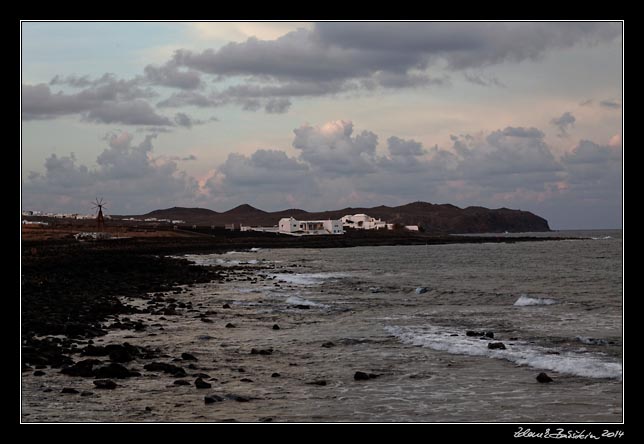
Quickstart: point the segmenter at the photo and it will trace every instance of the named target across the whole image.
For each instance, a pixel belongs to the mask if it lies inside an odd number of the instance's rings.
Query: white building
[[[341,219],[343,227],[347,227],[357,229],[369,230],[378,229],[388,229],[388,224],[380,219],[376,219],[365,214],[356,214],[354,215],[346,215],[343,217]]]
[[[404,228],[409,231],[419,231],[419,226],[417,225],[405,225]]]
[[[344,233],[341,220],[320,220],[300,221],[292,217],[288,218],[282,218],[279,222],[279,232],[284,234],[299,235],[309,235],[340,234]]]

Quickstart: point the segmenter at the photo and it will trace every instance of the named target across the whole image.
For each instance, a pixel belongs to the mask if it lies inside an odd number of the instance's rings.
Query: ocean
[[[217,265],[230,268],[226,282],[196,285],[172,296],[207,314],[213,322],[205,322],[188,311],[179,316],[129,315],[150,325],[145,331],[114,330],[96,341],[100,344],[128,342],[162,349],[167,363],[188,351],[197,358],[189,385],[173,385],[175,378],[142,370],[142,363],[131,363],[143,376],[118,381],[119,388],[81,397],[61,397],[59,388],[74,383],[90,390],[92,382],[52,372],[45,378],[23,378],[22,407],[24,421],[71,422],[205,422],[228,421],[253,422],[443,422],[576,423],[621,422],[623,418],[623,242],[621,229],[586,232],[553,232],[546,236],[578,238],[537,242],[365,247],[324,249],[260,249],[222,254],[184,256],[199,266]],[[208,389],[196,389],[192,381],[198,373],[213,386]],[[535,377],[545,371],[554,381],[539,384]],[[127,303],[144,307],[146,300],[126,298]],[[213,404],[204,403],[205,395],[218,395]],[[356,371],[365,373],[365,380],[355,380]],[[56,389],[44,393],[45,385]]]

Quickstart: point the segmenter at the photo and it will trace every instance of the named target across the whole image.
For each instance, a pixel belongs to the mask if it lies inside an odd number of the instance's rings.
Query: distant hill
[[[277,225],[282,217],[294,217],[298,219],[338,219],[344,215],[362,213],[393,223],[404,225],[421,225],[427,232],[436,233],[526,232],[537,232],[550,231],[548,221],[530,212],[504,208],[492,209],[481,207],[468,207],[463,209],[450,204],[435,204],[424,202],[415,202],[395,207],[381,206],[370,208],[346,208],[339,210],[320,212],[309,212],[299,209],[290,209],[274,212],[267,212],[245,204],[221,213],[202,208],[190,208],[178,207],[156,210],[146,214],[132,217],[143,218],[152,217],[185,221],[190,224],[222,226],[228,224],[235,224],[271,226]]]

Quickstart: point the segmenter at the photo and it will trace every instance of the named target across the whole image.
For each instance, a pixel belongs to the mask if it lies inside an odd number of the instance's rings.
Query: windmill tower
[[[101,233],[104,229],[104,218],[103,214],[102,209],[105,205],[105,204],[102,198],[96,198],[94,202],[93,203],[93,209],[97,209],[97,216],[96,220],[97,224],[97,230]]]

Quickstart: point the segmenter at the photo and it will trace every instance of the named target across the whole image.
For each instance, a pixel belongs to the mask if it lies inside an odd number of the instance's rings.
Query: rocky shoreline
[[[256,282],[255,270],[245,270],[243,266],[229,267],[200,267],[191,265],[187,260],[162,255],[201,252],[221,252],[259,247],[305,247],[318,248],[342,246],[471,242],[515,242],[529,239],[515,238],[465,238],[451,237],[437,238],[410,236],[398,239],[372,236],[340,239],[328,235],[319,239],[279,238],[280,244],[274,238],[250,236],[226,240],[202,238],[137,238],[88,242],[55,241],[23,242],[21,311],[22,341],[21,357],[23,375],[43,376],[48,372],[57,372],[71,377],[92,378],[97,391],[118,388],[118,380],[140,377],[142,369],[175,378],[174,385],[193,385],[183,377],[194,376],[197,389],[210,387],[205,374],[198,373],[191,350],[186,350],[169,363],[164,350],[135,343],[131,340],[115,343],[99,344],[109,331],[128,330],[163,335],[162,327],[140,320],[145,316],[163,320],[177,316],[192,316],[206,324],[223,317],[194,305],[186,295],[195,284],[239,280]],[[63,387],[63,393],[82,393],[72,387]],[[270,354],[268,350],[258,349],[255,354]],[[235,328],[234,323],[228,323],[225,328]],[[211,397],[206,403],[221,401]]]

